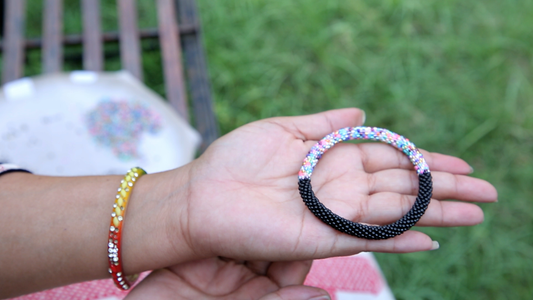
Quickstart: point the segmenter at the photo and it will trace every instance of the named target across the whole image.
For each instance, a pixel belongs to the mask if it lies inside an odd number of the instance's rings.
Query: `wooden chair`
[[[189,93],[196,128],[202,136],[201,152],[218,137],[218,129],[214,113],[202,45],[200,27],[194,0],[154,0],[154,5],[157,5],[158,28],[149,28],[139,29],[137,25],[136,0],[117,0],[119,32],[102,32],[100,24],[100,0],[80,0],[83,22],[83,32],[72,35],[63,35],[63,0],[43,0],[43,30],[42,37],[29,39],[25,38],[25,12],[26,0],[2,0],[4,34],[0,44],[3,62],[2,71],[2,84],[24,76],[25,50],[39,48],[42,52],[42,73],[62,72],[63,68],[63,47],[77,45],[83,45],[83,69],[93,71],[103,71],[103,43],[119,43],[122,68],[128,71],[142,81],[143,77],[140,43],[141,39],[159,39],[166,90],[166,98],[179,114],[190,121],[187,97]],[[183,69],[182,60],[185,65]]]

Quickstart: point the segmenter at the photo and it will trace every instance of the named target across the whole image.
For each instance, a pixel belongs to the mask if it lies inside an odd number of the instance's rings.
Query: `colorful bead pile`
[[[98,144],[111,148],[113,152],[120,160],[127,161],[132,159],[139,158],[138,147],[140,143],[141,133],[146,132],[153,135],[158,133],[161,129],[161,119],[154,111],[139,103],[118,100],[105,99],[98,104],[96,108],[88,113],[85,120],[90,133],[94,138]]]

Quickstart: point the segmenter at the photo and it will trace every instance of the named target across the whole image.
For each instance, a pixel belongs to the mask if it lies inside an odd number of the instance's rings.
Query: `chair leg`
[[[196,3],[192,0],[175,0],[179,25],[194,25],[197,30],[190,34],[187,34],[181,37],[182,49],[184,56],[186,75],[187,76],[191,93],[191,100],[193,107],[195,124],[202,137],[202,144],[199,151],[203,152],[219,135],[218,125],[214,111],[211,91],[203,47],[201,40],[201,33],[200,22],[198,17]]]

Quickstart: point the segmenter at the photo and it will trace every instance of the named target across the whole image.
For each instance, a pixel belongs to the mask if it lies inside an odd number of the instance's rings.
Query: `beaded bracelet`
[[[7,163],[0,162],[0,176],[6,174],[14,172],[20,172],[31,173],[30,171],[23,169],[16,165]]]
[[[408,230],[417,223],[428,207],[432,194],[432,179],[430,171],[426,162],[418,148],[406,138],[398,134],[385,129],[374,127],[347,127],[334,132],[326,136],[312,147],[305,159],[299,173],[299,192],[304,202],[311,212],[321,220],[335,229],[347,234],[362,238],[375,240],[392,238]],[[338,143],[347,140],[355,140],[353,139],[381,141],[390,144],[407,155],[414,166],[419,178],[419,191],[415,203],[408,213],[396,222],[382,226],[361,224],[345,219],[334,213],[320,202],[313,192],[311,184],[311,175],[318,161],[326,151]]]
[[[125,215],[127,205],[135,183],[140,176],[147,174],[144,170],[135,166],[127,172],[118,189],[111,217],[108,241],[108,249],[109,267],[108,271],[112,276],[114,282],[117,287],[123,290],[128,290],[138,277],[138,274],[128,276],[124,276],[121,255],[121,237]]]

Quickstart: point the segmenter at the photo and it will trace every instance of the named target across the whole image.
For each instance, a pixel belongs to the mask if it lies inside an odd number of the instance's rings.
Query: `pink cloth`
[[[330,258],[321,260],[316,260],[313,264],[312,268],[306,279],[305,284],[322,288],[328,291],[332,297],[332,300],[392,300],[394,298],[372,254],[368,253],[362,253],[355,256]],[[86,300],[108,300],[123,299],[127,294],[127,292],[121,291],[115,287],[111,279],[106,280],[100,280],[76,284],[27,295],[13,299],[20,300],[61,300],[65,299]],[[142,275],[146,276],[148,273]]]
[[[394,297],[389,288],[386,281],[381,272],[378,264],[374,257],[371,253],[363,253],[353,256],[332,258],[320,260],[315,260],[311,269],[304,283],[306,285],[319,287],[329,292],[333,300],[393,300]]]
[[[48,290],[42,292],[26,295],[21,297],[13,298],[19,300],[68,300],[90,300],[103,299],[111,297],[118,299],[124,298],[127,294],[127,292],[123,292],[115,287],[113,282],[110,278],[109,280],[100,280],[85,282]]]

